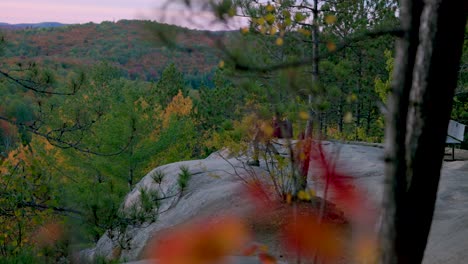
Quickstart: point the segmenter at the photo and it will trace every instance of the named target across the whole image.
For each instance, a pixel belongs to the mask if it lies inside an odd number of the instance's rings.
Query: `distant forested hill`
[[[22,29],[41,28],[45,28],[60,27],[67,26],[67,24],[60,23],[56,22],[50,22],[32,23],[28,23],[12,24],[0,22],[0,29]]]
[[[59,70],[92,65],[105,60],[123,71],[123,75],[130,79],[151,80],[158,80],[164,68],[170,63],[174,63],[181,72],[183,72],[188,82],[195,86],[210,79],[214,68],[219,62],[213,47],[213,40],[206,36],[206,32],[191,30],[154,22],[131,20],[123,20],[116,22],[104,22],[100,24],[90,23],[78,25],[66,25],[50,27],[12,27],[4,24],[0,25],[7,45],[4,50],[4,64],[38,62]],[[179,45],[175,48],[167,48],[163,40],[168,38],[172,40]],[[162,38],[156,32],[171,32]]]

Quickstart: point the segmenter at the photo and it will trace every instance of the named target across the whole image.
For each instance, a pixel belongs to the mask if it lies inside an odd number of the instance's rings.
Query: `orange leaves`
[[[188,97],[184,97],[181,91],[179,90],[178,94],[175,96],[166,108],[163,114],[163,127],[167,127],[169,123],[171,117],[174,116],[180,117],[187,116],[191,113],[193,105],[193,104],[192,100]]]
[[[275,264],[277,263],[276,258],[266,253],[260,253],[258,256],[259,259],[261,264]]]
[[[337,47],[335,43],[330,41],[331,42],[327,42],[326,47],[327,45],[327,49],[331,52],[336,51]]]
[[[37,232],[33,237],[33,242],[40,247],[51,246],[57,242],[63,235],[63,226],[55,222],[51,222],[39,228]]]
[[[17,167],[21,164],[29,166],[30,165],[33,158],[32,159],[32,154],[30,149],[27,146],[21,145],[20,146],[13,150],[9,152],[7,158],[4,160],[2,165],[0,169],[0,173],[3,174],[8,174],[10,173],[9,168],[12,168]]]
[[[241,220],[235,217],[225,217],[212,220],[205,219],[204,221],[199,221],[185,225],[169,232],[158,241],[159,243],[152,247],[148,253],[151,258],[157,258],[161,264],[199,264],[220,263],[225,256],[232,254],[240,250],[243,245],[248,242],[250,236],[249,233]]]
[[[342,235],[337,228],[327,223],[318,223],[318,217],[308,214],[310,215],[291,215],[287,221],[283,231],[284,240],[283,241],[285,248],[289,250],[292,254],[297,254],[302,257],[311,259],[315,256],[320,258],[329,260],[338,258],[343,251],[342,239]]]
[[[12,125],[6,121],[2,120],[0,120],[0,133],[3,133],[3,136],[13,136],[17,134],[17,130],[16,126]]]
[[[249,28],[247,27],[242,27],[240,30],[240,31],[243,35],[247,35],[245,34],[249,33]]]
[[[307,175],[310,165],[317,169],[319,179],[326,183],[326,189],[331,192],[322,199],[315,196],[323,194],[321,187],[317,187],[318,193],[308,189],[296,192],[294,197],[291,193],[282,193],[284,197],[275,196],[276,186],[270,182],[263,180],[249,181],[241,195],[246,195],[249,199],[252,211],[247,212],[245,216],[249,227],[256,233],[264,232],[275,235],[279,233],[278,237],[287,254],[282,254],[287,258],[297,258],[303,260],[318,258],[323,263],[331,261],[341,260],[351,256],[346,250],[355,249],[355,258],[363,262],[375,259],[377,250],[372,245],[374,240],[370,237],[363,237],[360,241],[351,241],[347,235],[349,234],[348,226],[338,226],[348,220],[344,218],[341,210],[349,212],[350,220],[355,225],[359,220],[363,230],[374,225],[361,215],[366,215],[365,206],[366,202],[363,195],[350,182],[351,177],[336,169],[335,159],[326,152],[322,143],[314,141],[310,137],[297,143],[293,156],[303,176]],[[232,217],[212,222],[204,222],[200,221],[180,227],[158,239],[158,244],[151,248],[150,256],[158,259],[160,263],[222,263],[225,256],[234,253],[240,253],[247,256],[255,256],[259,259],[260,263],[269,264],[277,263],[276,259],[258,244],[247,243],[249,238],[247,228],[239,218]],[[260,120],[252,120],[255,130],[267,135],[268,133]],[[339,211],[328,200],[338,204]],[[287,203],[279,203],[280,198],[284,199]],[[302,113],[306,118],[308,113]],[[283,252],[275,251],[278,255]],[[357,237],[353,234],[353,240]]]

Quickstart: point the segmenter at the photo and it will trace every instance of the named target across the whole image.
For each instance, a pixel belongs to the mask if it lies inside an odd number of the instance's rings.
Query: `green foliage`
[[[160,184],[161,184],[165,176],[164,172],[160,170],[158,170],[152,175],[152,179],[153,179],[155,183]]]
[[[34,136],[6,122],[1,121],[0,133],[2,141],[1,177],[0,184],[5,191],[0,194],[2,209],[0,213],[0,256],[23,252],[28,244],[27,239],[35,230],[51,219],[57,218],[74,227],[70,233],[76,243],[88,243],[96,240],[107,230],[123,231],[133,226],[155,221],[162,194],[152,190],[140,190],[140,200],[126,212],[121,211],[121,203],[126,194],[150,169],[167,163],[199,157],[204,152],[200,139],[204,132],[197,129],[199,122],[194,115],[190,97],[182,97],[183,101],[172,102],[175,95],[180,91],[187,93],[184,75],[172,65],[165,70],[160,81],[156,84],[144,81],[127,80],[121,70],[112,63],[104,62],[81,72],[70,68],[62,75],[55,71],[45,71],[35,65],[26,77],[34,81],[41,87],[49,87],[58,93],[69,88],[76,93],[71,96],[62,96],[31,94],[10,83],[0,80],[0,91],[5,101],[0,110],[0,116],[5,116],[29,124],[34,122],[40,124],[38,132],[61,140],[53,142],[62,148],[56,148],[43,138]],[[59,216],[52,210],[40,210],[44,208],[71,208],[80,214],[69,213]],[[98,155],[73,150],[68,144],[84,149],[90,149]],[[187,184],[186,170],[182,170],[181,184]],[[126,247],[125,238],[117,236],[116,240]],[[24,204],[36,204],[43,207],[24,207]],[[176,105],[185,102],[191,102],[186,105]],[[162,173],[157,181],[162,181]]]
[[[230,120],[239,119],[239,106],[243,104],[243,92],[238,89],[235,89],[233,84],[229,83],[223,75],[218,71],[215,76],[215,87],[211,88],[204,86],[200,88],[198,96],[195,106],[197,110],[195,114],[196,118],[201,121],[201,125],[203,130],[212,129],[217,130],[221,128],[224,122]]]
[[[111,22],[105,22],[98,24],[91,23],[48,29],[9,30],[4,47],[4,55],[9,59],[20,62],[22,56],[39,63],[43,62],[43,58],[47,57],[49,66],[56,65],[62,68],[78,70],[84,65],[97,65],[104,61],[118,67],[122,75],[131,79],[154,81],[160,78],[160,73],[170,62],[174,62],[181,70],[193,77],[198,74],[197,79],[206,80],[207,76],[218,63],[218,59],[210,45],[203,36],[203,32],[191,31],[174,26],[147,21],[122,20],[115,23]],[[177,45],[181,49],[173,50],[163,47],[167,42],[157,37],[153,38],[152,32],[167,32],[166,36],[172,37],[178,31],[183,37]],[[187,50],[194,51],[188,54]]]
[[[392,78],[391,77],[393,74],[393,70],[394,60],[391,51],[387,50],[384,52],[386,59],[387,57],[386,68],[387,72],[388,70],[388,78],[386,81],[382,81],[381,77],[376,77],[375,82],[375,90],[378,95],[380,99],[384,104],[385,102],[386,104],[388,95],[391,90],[391,82]]]
[[[160,79],[158,81],[156,85],[156,91],[159,95],[159,99],[158,103],[163,107],[166,107],[171,101],[174,96],[176,96],[179,91],[182,91],[183,95],[187,95],[187,89],[185,81],[182,74],[176,67],[174,64],[171,64],[165,68]]]
[[[11,255],[3,257],[0,256],[0,264],[28,264],[30,263],[45,264],[47,263],[44,259],[34,254],[34,252],[28,250],[24,250],[20,253],[15,255]]]
[[[189,180],[190,180],[191,176],[191,174],[188,167],[184,166],[181,166],[180,168],[180,172],[178,175],[178,180],[177,180],[180,190],[183,191],[187,188]]]
[[[392,54],[393,40],[385,36],[356,42],[333,54],[329,52],[335,45],[367,30],[395,25],[395,1],[341,1],[324,3],[320,8],[319,26],[320,80],[314,84],[311,80],[312,65],[269,71],[269,66],[311,58],[312,17],[309,9],[297,9],[295,0],[256,5],[251,1],[241,1],[247,14],[253,16],[249,29],[243,29],[242,34],[228,33],[224,35],[230,55],[220,65],[221,70],[213,71],[219,60],[200,33],[171,26],[155,25],[166,33],[148,43],[137,38],[141,33],[141,22],[125,21],[78,25],[60,29],[11,31],[11,42],[5,44],[2,66],[18,78],[47,92],[73,92],[72,97],[33,93],[4,78],[0,79],[0,116],[32,126],[39,133],[59,140],[50,140],[32,135],[24,127],[0,121],[0,188],[0,256],[9,255],[8,263],[41,262],[27,251],[34,246],[27,238],[43,225],[52,220],[62,222],[70,229],[75,243],[89,243],[98,239],[106,230],[121,231],[156,220],[163,193],[150,189],[139,189],[140,199],[124,213],[121,206],[123,198],[150,169],[168,163],[202,157],[225,146],[235,153],[247,153],[257,125],[267,127],[275,113],[294,122],[295,136],[302,132],[311,106],[317,135],[335,139],[381,141],[383,136],[383,118],[379,110],[380,102],[385,102],[390,86],[393,64]],[[264,158],[272,161],[269,169],[282,195],[291,191],[291,172],[285,159],[271,153],[263,153]],[[459,72],[462,77],[452,116],[457,121],[468,124],[465,71]],[[191,176],[188,167],[181,167],[177,182],[181,191],[186,190]],[[232,1],[222,1],[217,10],[219,18],[229,18],[233,11]],[[172,39],[180,39],[174,51],[161,46]],[[152,177],[155,183],[161,183],[166,175],[158,170]],[[53,208],[68,208],[79,212],[58,214]],[[113,236],[126,248],[126,237]],[[249,66],[242,72],[236,71],[236,64]],[[38,57],[30,62],[22,60],[19,56]],[[249,67],[259,67],[265,70],[248,71]],[[176,32],[184,34],[181,38],[174,38]],[[200,43],[194,46],[195,39]]]

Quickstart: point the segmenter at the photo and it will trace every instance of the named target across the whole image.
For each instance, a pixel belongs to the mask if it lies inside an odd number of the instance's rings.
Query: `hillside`
[[[12,24],[1,22],[0,23],[0,29],[22,29],[41,28],[47,28],[60,27],[67,26],[67,24],[63,24],[58,22],[50,22],[32,23],[28,23]]]
[[[206,32],[185,29],[174,26],[161,24],[154,22],[130,20],[123,20],[115,23],[111,22],[104,22],[100,24],[89,23],[80,25],[67,25],[59,27],[3,27],[3,33],[6,44],[3,63],[8,64],[29,61],[41,62],[56,69],[92,65],[100,61],[107,61],[120,68],[124,71],[124,75],[131,79],[152,80],[158,79],[166,66],[170,63],[174,63],[178,69],[187,75],[205,75],[211,72],[214,66],[218,64],[218,59],[213,48],[213,39],[206,36]],[[177,49],[168,49],[166,44],[157,35],[166,32],[172,33],[163,36],[177,44]]]

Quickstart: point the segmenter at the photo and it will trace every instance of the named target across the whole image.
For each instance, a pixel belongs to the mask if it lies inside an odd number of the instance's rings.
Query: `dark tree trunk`
[[[338,119],[339,117],[338,121],[339,131],[341,134],[343,131],[343,114],[344,116],[343,111],[343,100],[340,100],[340,102],[338,112]]]
[[[444,150],[445,139],[457,77],[457,71],[461,55],[466,21],[467,1],[439,0],[426,0],[424,4],[421,0],[401,0],[401,23],[406,35],[397,42],[397,51],[395,61],[394,79],[392,85],[393,93],[389,101],[388,110],[386,136],[386,185],[382,228],[381,263],[389,264],[398,263],[421,263],[431,226]]]
[[[373,105],[371,100],[369,100],[368,103],[367,115],[366,134],[368,136],[370,135],[372,120],[373,119],[372,117]]]
[[[312,38],[313,45],[312,48],[312,85],[318,85],[319,75],[319,42],[318,35],[319,37],[318,18],[318,0],[314,0],[314,5],[312,13],[313,13]],[[313,137],[313,123],[314,113],[312,109],[312,96],[313,95],[309,94],[309,117],[306,126],[305,133],[305,137]]]

